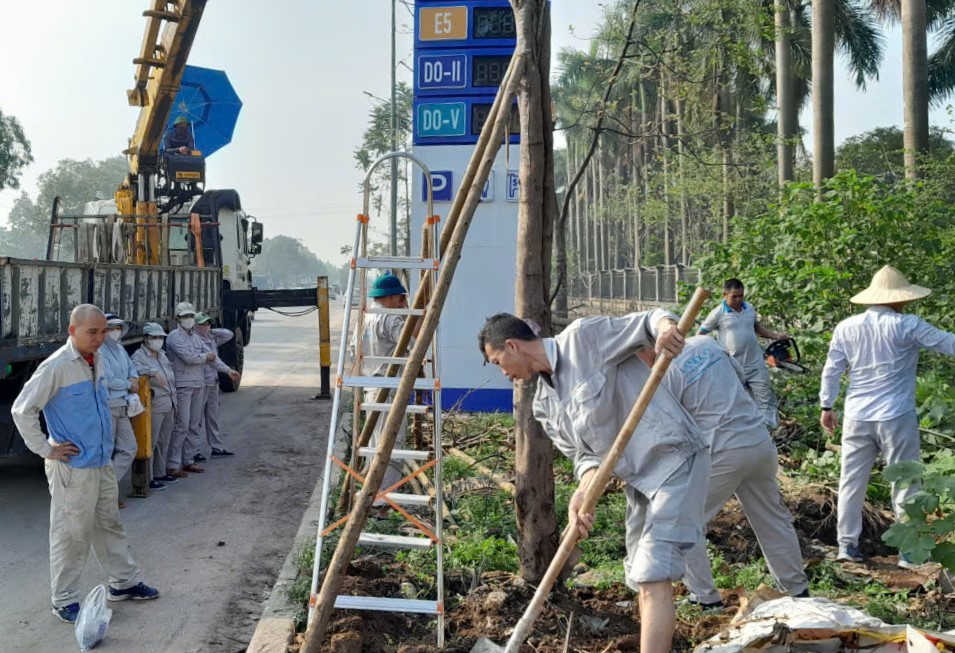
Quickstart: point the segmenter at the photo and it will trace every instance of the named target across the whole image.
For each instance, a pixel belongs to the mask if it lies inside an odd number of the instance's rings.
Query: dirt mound
[[[837,520],[835,491],[823,485],[789,485],[783,489],[784,499],[790,511],[795,516],[794,526],[805,551],[807,544],[821,543],[830,546],[837,546],[836,524]],[[757,540],[739,503],[733,498],[709,525],[707,537],[729,563],[746,563],[761,555]],[[892,523],[892,514],[866,504],[863,511],[863,530],[860,540],[860,547],[865,554],[876,556],[892,555],[897,552],[882,542],[881,535]]]

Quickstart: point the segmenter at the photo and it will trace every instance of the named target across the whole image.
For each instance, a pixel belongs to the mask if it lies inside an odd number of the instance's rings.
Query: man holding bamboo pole
[[[651,374],[634,354],[641,349],[652,349],[676,357],[685,345],[672,314],[659,309],[620,317],[591,317],[574,321],[557,337],[540,339],[524,321],[508,313],[489,317],[479,335],[479,347],[486,360],[498,366],[510,380],[526,380],[540,374],[533,411],[559,449],[572,460],[580,483],[570,502],[569,521],[585,538],[593,524],[595,515],[579,513],[586,489],[627,418],[632,404]],[[626,584],[639,592],[641,623],[641,652],[662,653],[669,651],[675,624],[671,582],[683,577],[686,554],[702,536],[703,512],[709,473],[709,454],[706,442],[684,408],[662,387],[651,401],[613,473],[623,481],[628,502]]]

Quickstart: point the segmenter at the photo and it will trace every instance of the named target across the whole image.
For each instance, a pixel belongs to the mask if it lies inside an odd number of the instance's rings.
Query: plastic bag
[[[106,631],[111,619],[112,611],[106,607],[106,587],[101,584],[92,589],[83,602],[75,626],[75,636],[81,651],[88,651],[97,645],[105,637]]]
[[[129,393],[131,394],[127,394],[127,417],[131,418],[142,414],[145,410],[139,397],[138,394]]]

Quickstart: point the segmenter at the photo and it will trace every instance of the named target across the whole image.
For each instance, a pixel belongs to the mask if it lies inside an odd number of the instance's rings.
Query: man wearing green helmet
[[[368,297],[372,300],[367,308],[362,335],[362,356],[392,357],[407,316],[377,311],[408,308],[407,291],[398,277],[392,274],[383,274],[375,279],[368,293]],[[381,489],[385,489],[395,484],[404,476],[400,462],[393,460],[381,484]],[[362,374],[369,376],[384,376],[388,367],[387,363],[369,364],[362,361]],[[386,414],[380,413],[370,444],[376,446],[383,428]],[[399,449],[403,448],[406,438],[406,424],[403,422],[394,446]],[[374,402],[378,391],[375,387],[364,391],[364,402]],[[376,502],[373,516],[385,516],[387,505],[383,502]]]
[[[167,154],[175,153],[182,154],[191,154],[195,147],[194,137],[192,131],[192,127],[189,118],[184,115],[180,115],[173,121],[173,129],[167,132],[164,141],[164,149]]]

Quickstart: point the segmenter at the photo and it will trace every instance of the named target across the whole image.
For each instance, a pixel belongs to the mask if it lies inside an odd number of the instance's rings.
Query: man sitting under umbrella
[[[191,124],[189,118],[184,115],[180,115],[173,121],[173,130],[166,133],[164,140],[164,149],[167,154],[179,154],[190,155],[195,149],[195,143]]]

